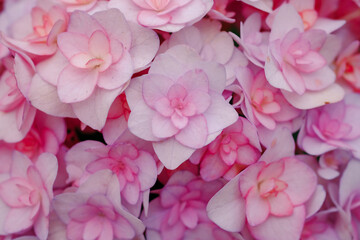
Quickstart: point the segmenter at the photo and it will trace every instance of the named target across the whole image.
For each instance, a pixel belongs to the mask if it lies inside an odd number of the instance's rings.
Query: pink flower
[[[135,212],[139,212],[143,198],[150,193],[147,191],[155,184],[157,176],[157,166],[153,156],[152,149],[147,148],[143,142],[129,133],[124,133],[118,141],[111,145],[106,146],[100,142],[92,141],[87,141],[81,142],[72,147],[67,153],[65,158],[69,175],[68,181],[75,181],[75,185],[80,185],[90,176],[96,172],[105,169],[109,169],[117,176],[120,186],[120,190],[122,198],[122,204],[131,205],[135,205]]]
[[[38,73],[31,80],[28,96],[34,106],[51,115],[66,117],[77,117],[84,123],[95,129],[99,130],[104,126],[111,103],[126,87],[133,73],[142,70],[153,58],[158,48],[158,38],[154,32],[125,20],[121,12],[115,9],[97,12],[93,15],[78,11],[71,14],[68,30],[58,36],[59,51],[52,57],[40,63],[36,66]],[[96,112],[96,118],[92,115]]]
[[[111,174],[110,170],[104,170],[94,174],[76,190],[76,192],[63,193],[56,196],[53,202],[55,210],[60,219],[66,226],[66,238],[70,240],[87,239],[132,239],[144,231],[144,227],[141,221],[124,210],[121,205],[120,200],[120,190],[119,183],[116,176]]]
[[[11,166],[8,173],[3,173],[0,184],[0,204],[1,208],[0,225],[0,234],[4,235],[22,232],[33,227],[36,234],[39,239],[43,240],[47,239],[48,231],[50,204],[53,197],[52,187],[57,173],[57,161],[54,155],[47,153],[40,155],[36,163],[32,163],[26,156],[14,150],[11,159],[2,159],[3,162],[10,161]]]
[[[209,143],[219,135],[222,129],[234,123],[238,119],[238,114],[225,100],[221,95],[225,87],[225,72],[223,67],[213,62],[205,62],[189,47],[179,45],[158,56],[154,61],[147,75],[134,79],[126,92],[127,99],[131,110],[128,123],[130,131],[137,136],[148,141],[152,141],[155,152],[166,168],[174,169],[190,157],[193,152]]]
[[[1,74],[0,79],[0,139],[12,143],[17,142],[23,139],[30,129],[33,123],[36,114],[36,110],[25,98],[19,88],[17,84],[15,75],[14,71],[14,59],[9,57],[3,60],[6,64],[7,69]],[[25,68],[23,74],[31,74],[31,70]],[[19,58],[18,54],[15,58]]]
[[[66,30],[68,23],[68,15],[64,8],[60,5],[55,5],[55,4],[43,1],[38,1],[37,5],[32,8],[31,11],[27,12],[17,20],[10,26],[9,36],[2,35],[2,39],[7,46],[14,48],[27,53],[31,56],[36,55],[38,56],[51,55],[55,53],[57,49],[57,38],[58,34]]]
[[[336,62],[337,68],[337,77],[344,79],[346,83],[350,85],[356,92],[360,92],[360,54],[358,53],[359,45],[359,41],[354,41],[341,52],[338,57]]]
[[[239,117],[238,121],[232,125],[224,129],[220,135],[203,150],[198,150],[202,153],[201,155],[196,153],[190,158],[191,161],[196,163],[200,162],[200,176],[206,181],[211,181],[223,176],[225,179],[230,180],[241,171],[241,170],[254,163],[259,159],[261,152],[261,148],[257,134],[256,128],[245,118]]]
[[[280,90],[273,87],[266,81],[265,75],[263,70],[260,70],[254,77],[251,70],[247,68],[239,68],[237,72],[237,78],[243,92],[244,100],[240,106],[242,111],[247,118],[251,122],[256,126],[261,141],[266,147],[274,135],[274,130],[283,127],[288,128],[291,132],[295,132],[300,128],[303,115],[301,110],[295,108],[288,103],[282,94]]]
[[[143,221],[147,228],[146,235],[148,239],[172,239],[176,240],[185,239],[194,239],[203,238],[209,234],[209,239],[219,240],[222,239],[232,239],[230,233],[223,231],[211,222],[206,213],[206,204],[211,197],[220,189],[222,185],[221,181],[205,182],[188,171],[179,171],[172,176],[164,187],[159,193],[159,197],[150,202],[148,217],[142,216]]]
[[[159,53],[162,53],[174,46],[184,44],[189,46],[197,52],[204,61],[213,61],[223,65],[226,71],[226,86],[228,86],[235,81],[235,71],[238,66],[247,66],[248,61],[241,51],[234,46],[232,38],[227,32],[221,31],[221,23],[217,21],[213,21],[205,19],[191,26],[186,27],[175,33],[171,34],[170,38],[163,42],[159,49]]]
[[[346,94],[345,100],[337,103],[327,105],[320,108],[309,110],[307,114],[306,119],[301,128],[298,138],[298,143],[300,147],[310,154],[315,155],[320,155],[326,152],[337,149],[351,150],[355,156],[359,157],[360,129],[358,123],[360,118],[359,95],[354,93]]]
[[[174,32],[178,31],[184,27],[191,25],[203,18],[213,5],[213,0],[125,0],[121,1],[115,0],[111,0],[108,7],[117,8],[124,13],[129,20],[135,21],[144,26],[151,28],[169,32]]]
[[[209,218],[225,230],[233,232],[238,232],[242,230],[245,223],[253,236],[258,239],[299,239],[305,220],[305,208],[304,204],[308,201],[316,189],[317,183],[317,177],[310,167],[295,157],[279,157],[289,154],[279,151],[282,148],[289,147],[287,138],[281,142],[278,140],[285,136],[279,136],[279,139],[275,139],[272,145],[263,155],[259,162],[251,165],[234,178],[219,191],[209,202],[207,209]]]
[[[242,46],[245,55],[251,62],[260,67],[263,67],[267,54],[268,50],[269,40],[269,32],[260,32],[261,26],[261,17],[259,13],[254,13],[246,19],[244,23],[240,23],[240,37],[232,33],[231,34],[235,41]]]
[[[10,145],[15,149],[21,152],[35,162],[38,157],[41,153],[47,152],[56,155],[60,149],[60,145],[64,142],[66,135],[66,127],[64,119],[52,117],[43,113],[38,111],[36,115],[34,123],[32,127],[27,134],[22,140]]]
[[[321,49],[324,45],[327,36],[326,32],[319,30],[310,30],[304,33],[304,26],[301,18],[293,6],[288,4],[284,4],[279,8],[274,20],[269,39],[269,54],[265,63],[265,71],[266,77],[270,84],[275,87],[281,89],[287,101],[295,107],[301,109],[309,109],[329,103],[340,101],[344,95],[343,89],[338,85],[334,84],[336,78],[335,74],[328,65],[328,63],[321,53]]]

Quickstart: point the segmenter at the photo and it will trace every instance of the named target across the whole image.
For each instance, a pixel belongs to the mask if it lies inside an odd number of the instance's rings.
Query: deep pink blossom
[[[239,117],[239,119],[232,125],[224,129],[220,135],[206,147],[198,151],[201,153],[196,153],[189,159],[195,163],[200,163],[200,174],[203,179],[207,181],[211,181],[221,177],[230,180],[242,170],[248,166],[255,163],[259,159],[261,152],[261,148],[257,134],[256,128],[247,120],[245,118]]]
[[[238,117],[237,113],[225,100],[221,95],[225,87],[225,72],[222,66],[214,62],[204,62],[199,55],[190,48],[179,44],[157,57],[152,64],[148,74],[133,80],[126,92],[127,99],[131,110],[128,123],[130,131],[142,139],[153,142],[154,149],[157,155],[166,168],[174,169],[190,157],[193,152],[211,142],[223,129],[236,121]]]

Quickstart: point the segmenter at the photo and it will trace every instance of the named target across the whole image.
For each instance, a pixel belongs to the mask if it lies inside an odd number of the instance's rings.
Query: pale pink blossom
[[[105,169],[109,169],[117,176],[120,186],[120,190],[122,198],[122,204],[134,209],[131,213],[138,214],[144,198],[149,194],[148,190],[155,184],[158,171],[153,151],[150,145],[127,132],[125,132],[118,141],[111,145],[105,145],[96,141],[84,141],[77,144],[70,149],[65,155],[65,159],[69,176],[68,182],[74,182],[75,185],[80,185],[90,176],[96,172]]]
[[[329,180],[333,179],[339,176],[344,168],[352,157],[352,156],[351,152],[344,150],[339,149],[328,152],[327,152],[321,155],[319,159],[319,166],[317,170],[318,175],[323,178]]]
[[[206,147],[198,151],[201,153],[194,153],[190,160],[194,163],[200,164],[200,176],[206,181],[211,181],[221,177],[230,180],[248,166],[255,163],[259,158],[261,154],[261,148],[256,129],[246,118],[239,117],[239,119],[232,125],[224,129],[220,135]]]
[[[239,116],[221,95],[225,87],[225,71],[222,66],[214,62],[206,62],[192,49],[183,45],[179,45],[169,49],[165,54],[159,54],[152,64],[148,74],[132,80],[132,82],[126,91],[127,100],[131,110],[128,125],[131,132],[142,139],[153,142],[154,149],[158,157],[166,168],[174,169],[190,157],[194,151],[208,144],[220,134],[221,130],[235,122]]]
[[[226,86],[228,86],[234,82],[235,78],[235,69],[240,66],[245,67],[248,63],[248,61],[241,51],[234,46],[232,38],[227,32],[221,31],[221,23],[217,21],[205,19],[191,26],[187,27],[171,35],[170,38],[163,42],[158,53],[162,53],[174,46],[183,44],[191,47],[197,52],[204,61],[213,61],[223,65],[226,70]]]
[[[255,13],[248,17],[245,21],[240,23],[240,37],[232,33],[230,33],[236,42],[241,45],[244,50],[245,55],[251,62],[260,67],[263,67],[266,57],[268,53],[269,37],[269,32],[260,32],[261,26],[261,17],[259,13]]]
[[[18,86],[15,75],[14,62],[13,58],[8,57],[2,60],[6,69],[1,73],[0,80],[0,139],[12,143],[17,142],[22,140],[26,135],[29,131],[33,123],[36,114],[36,110],[26,99],[23,95]],[[23,69],[24,74],[31,74],[31,69]],[[15,57],[18,58],[19,56]]]
[[[288,4],[283,4],[278,10],[273,23],[269,38],[269,52],[265,64],[265,71],[266,77],[270,84],[275,87],[281,89],[287,101],[295,107],[301,109],[309,109],[321,106],[327,103],[338,102],[344,97],[344,91],[340,86],[334,83],[336,78],[334,71],[328,66],[329,62],[324,57],[321,53],[321,49],[324,45],[327,38],[326,32],[322,30],[309,30],[305,32],[302,20],[300,16],[292,5]]]
[[[28,12],[27,12],[9,26],[9,35],[2,35],[0,39],[8,46],[32,55],[44,56],[45,55],[51,55],[55,53],[57,49],[57,35],[66,30],[68,23],[68,15],[65,10],[61,5],[55,5],[54,2],[41,0]]]
[[[66,32],[59,34],[57,42],[60,49],[54,56],[37,64],[36,69],[38,73],[31,80],[28,96],[34,106],[51,115],[66,117],[77,117],[86,125],[99,130],[104,126],[109,109],[115,98],[126,88],[133,73],[141,70],[149,64],[157,51],[159,42],[158,38],[152,30],[146,29],[134,23],[127,22],[120,11],[116,9],[112,9],[104,11],[96,12],[93,16],[77,10],[71,14],[68,28]],[[96,117],[92,114],[96,112]]]
[[[278,138],[273,140],[273,144],[263,155],[257,163],[251,165],[234,178],[228,183],[218,192],[214,196],[209,202],[207,209],[209,218],[222,228],[228,231],[234,232],[238,232],[242,230],[245,224],[253,236],[257,239],[285,239],[299,239],[305,220],[306,213],[304,204],[308,201],[316,189],[317,181],[317,177],[310,167],[294,156],[290,156],[289,150],[294,148],[294,143],[291,143],[291,134],[284,135],[284,133],[279,134]],[[289,146],[288,150],[280,150]]]
[[[174,32],[178,31],[186,26],[189,26],[202,19],[212,7],[214,2],[213,0],[120,0],[111,0],[108,7],[117,8],[124,13],[127,19],[134,21],[143,26],[168,32]]]
[[[66,239],[72,240],[85,239],[104,239],[108,240],[133,239],[144,231],[144,226],[141,221],[123,209],[120,198],[120,187],[117,177],[108,170],[103,170],[92,175],[74,192],[63,193],[56,196],[53,202],[53,205],[58,216],[63,223],[66,224]]]
[[[54,155],[47,153],[41,154],[35,164],[24,155],[16,151],[12,151],[11,158],[2,159],[2,162],[10,162],[10,167],[9,172],[1,174],[0,189],[0,235],[19,233],[34,227],[35,233],[40,240],[47,240],[48,231],[50,206],[53,196],[52,188],[57,172],[57,161]]]
[[[142,216],[142,219],[147,228],[146,235],[148,239],[172,239],[176,240],[185,239],[195,239],[204,238],[213,240],[228,239],[235,239],[232,234],[224,231],[211,222],[206,213],[206,205],[208,201],[223,185],[221,181],[206,182],[187,171],[179,171],[173,175],[159,193],[159,197],[150,202],[148,217]]]
[[[310,154],[315,155],[319,155],[332,150],[338,149],[351,150],[355,157],[360,157],[359,147],[360,139],[360,129],[358,124],[360,117],[359,95],[354,93],[348,93],[343,101],[337,103],[326,105],[322,107],[314,109],[308,111],[305,121],[302,126],[298,138],[298,143],[300,147]]]

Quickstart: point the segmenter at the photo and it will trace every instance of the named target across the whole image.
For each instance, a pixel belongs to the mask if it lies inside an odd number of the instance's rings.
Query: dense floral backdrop
[[[360,1],[354,0],[1,0],[0,8],[0,240],[121,240],[125,239],[172,240],[232,240],[354,240],[360,237]]]

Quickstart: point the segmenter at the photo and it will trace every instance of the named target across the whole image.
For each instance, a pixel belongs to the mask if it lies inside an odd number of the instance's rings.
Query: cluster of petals
[[[157,165],[151,150],[144,144],[143,148],[139,147],[141,140],[136,138],[129,133],[126,134],[130,137],[122,136],[121,140],[107,146],[97,141],[84,141],[75,145],[66,153],[65,158],[69,175],[68,181],[79,186],[88,178],[95,173],[102,170],[107,169],[111,170],[118,179],[122,200],[122,204],[128,206],[136,216],[139,213],[143,199],[149,194],[148,190],[154,185],[157,177]]]
[[[162,240],[193,240],[197,239],[224,240],[353,240],[360,238],[360,33],[360,1],[355,0],[0,0],[0,240]]]
[[[186,26],[191,25],[203,18],[212,7],[214,2],[213,0],[122,0],[124,1],[116,0],[111,0],[109,6],[113,8],[117,8],[126,14],[127,19],[138,22],[139,24],[153,29],[157,29],[168,32],[174,32],[178,31]]]
[[[269,147],[257,163],[251,165],[245,169],[224,186],[209,202],[207,209],[210,219],[222,228],[228,231],[235,232],[242,231],[245,225],[255,238],[260,239],[299,239],[305,221],[306,213],[305,204],[311,197],[314,193],[317,185],[317,177],[314,171],[310,167],[295,156],[287,156],[291,151],[291,147],[282,153],[276,152],[282,147],[288,147],[292,145],[286,142],[292,140],[285,137],[290,135],[279,134],[279,139],[274,139],[273,146]],[[285,227],[288,231],[283,231]]]
[[[228,180],[230,180],[246,167],[256,162],[259,158],[261,154],[261,148],[256,129],[247,119],[240,117],[237,121],[229,127],[225,128],[219,136],[205,148],[198,151],[191,156],[190,161],[195,164],[200,164],[200,176],[206,181],[211,181],[222,177]]]
[[[152,141],[155,152],[166,168],[174,169],[190,157],[193,152],[211,142],[223,129],[236,121],[238,117],[236,111],[223,98],[222,93],[225,88],[226,77],[224,67],[214,62],[204,62],[193,49],[184,45],[178,45],[157,56],[151,66],[148,74],[132,80],[126,91],[127,99],[131,111],[128,122],[129,130],[137,136],[148,141]]]
[[[49,228],[49,218],[51,203],[53,196],[53,186],[57,173],[58,164],[55,156],[49,153],[41,154],[35,164],[27,157],[23,154],[17,151],[12,151],[8,149],[1,149],[1,159],[2,163],[0,187],[0,205],[1,209],[0,226],[0,235],[9,235],[23,232],[29,230],[33,227],[35,233],[38,238],[42,240],[47,239]]]
[[[358,123],[360,116],[359,97],[358,94],[350,93],[346,95],[343,101],[307,111],[307,115],[299,134],[298,143],[305,151],[313,155],[320,155],[332,150],[339,149],[351,150],[356,157],[360,157],[359,152],[360,131]]]
[[[211,222],[206,213],[206,205],[209,200],[222,186],[222,182],[218,180],[210,182],[206,182],[188,171],[178,171],[171,177],[161,191],[159,197],[155,199],[150,203],[148,216],[141,216],[147,228],[146,239],[172,239],[176,240],[185,239],[194,239],[206,237],[211,240],[230,239],[235,239],[234,235],[221,229]]]

